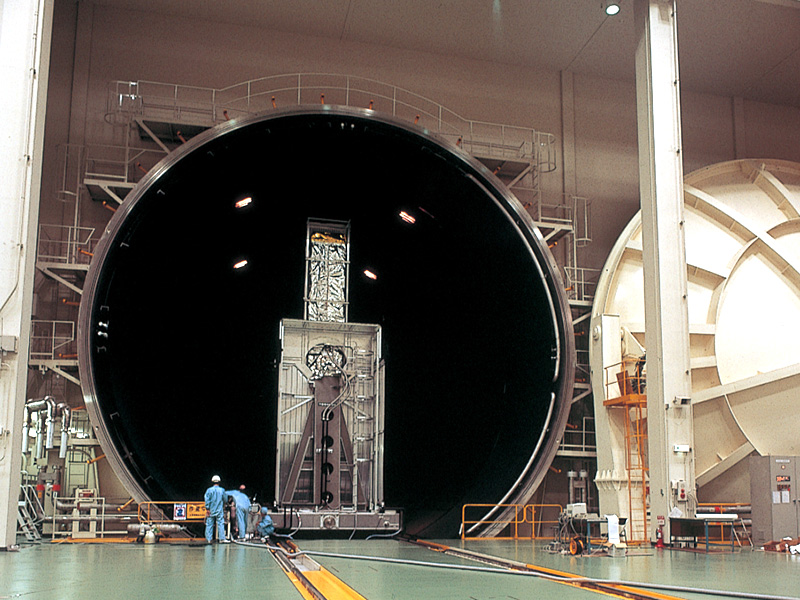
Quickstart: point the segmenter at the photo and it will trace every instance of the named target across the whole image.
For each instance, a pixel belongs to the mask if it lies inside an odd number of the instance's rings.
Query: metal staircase
[[[18,502],[17,525],[18,523],[17,534],[23,533],[29,542],[36,542],[41,541],[41,534],[38,527],[39,521],[38,514],[44,514],[43,508],[36,494],[35,486],[26,484],[21,486],[21,498]]]

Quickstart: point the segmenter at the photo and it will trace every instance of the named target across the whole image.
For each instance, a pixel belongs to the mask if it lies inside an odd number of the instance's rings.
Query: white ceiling
[[[243,24],[308,35],[391,46],[441,54],[557,70],[566,69],[613,79],[632,80],[634,76],[633,0],[621,0],[621,13],[609,18],[601,11],[601,0],[225,0],[94,0],[96,4],[224,22]],[[800,0],[677,0],[680,68],[682,89],[800,107]]]

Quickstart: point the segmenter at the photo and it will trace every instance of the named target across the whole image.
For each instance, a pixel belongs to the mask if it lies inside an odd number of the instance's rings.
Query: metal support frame
[[[0,435],[0,548],[14,547],[16,543],[22,438],[21,418],[24,408],[27,380],[27,362],[34,277],[35,245],[40,198],[45,116],[54,0],[39,0],[35,2],[7,2],[0,4],[0,65],[3,71],[3,84],[0,90],[0,111],[4,116],[4,142],[0,148],[0,180],[4,181],[0,196],[0,247],[4,248],[0,253],[0,327],[4,336],[12,335],[18,338],[17,353],[0,352],[0,412],[8,421],[2,424],[10,433]]]
[[[643,257],[648,386],[647,403],[649,451],[650,505],[653,516],[666,517],[677,504],[672,497],[671,480],[683,480],[692,494],[695,486],[694,461],[691,453],[672,452],[673,443],[691,445],[692,439],[692,404],[675,404],[672,399],[691,396],[687,291],[687,274],[684,234],[682,151],[675,0],[634,0],[634,18],[638,41],[636,53],[636,81],[639,148],[640,192],[642,209]],[[680,503],[683,514],[687,512],[686,501]],[[669,540],[669,519],[665,536]],[[655,539],[655,530],[649,534]]]
[[[380,357],[380,327],[373,325],[349,323],[304,321],[286,319],[281,322],[282,355],[279,370],[278,435],[278,451],[276,459],[276,497],[282,509],[300,509],[336,513],[356,511],[360,515],[379,510],[383,503],[383,406],[382,363]],[[317,348],[320,343],[341,351],[343,356],[338,373],[315,375],[306,358],[311,349]],[[305,528],[312,527],[306,518]]]
[[[309,411],[303,433],[297,447],[281,502],[285,505],[297,506],[320,507],[327,509],[340,509],[345,503],[361,510],[366,509],[366,496],[357,472],[358,466],[354,461],[352,444],[346,421],[342,414],[341,405],[334,405],[345,391],[346,384],[342,376],[327,376],[314,382],[313,410]],[[305,488],[298,489],[300,474],[304,468],[314,473]]]

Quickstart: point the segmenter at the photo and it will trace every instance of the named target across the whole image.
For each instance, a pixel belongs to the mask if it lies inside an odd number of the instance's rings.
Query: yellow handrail
[[[142,523],[170,523],[203,522],[205,519],[205,503],[202,501],[149,501],[140,503],[138,509],[138,520]]]
[[[509,535],[502,535],[494,536],[490,539],[553,539],[553,536],[536,536],[537,527],[547,524],[558,525],[558,516],[563,510],[563,506],[556,504],[464,504],[462,510],[461,539],[479,539],[476,537],[469,537],[469,530],[471,526],[479,524],[486,525],[503,525],[503,530],[508,529]],[[556,509],[556,518],[548,520],[537,520],[537,511],[543,514],[546,509]],[[494,508],[504,509],[501,514],[513,513],[509,516],[504,518],[486,517],[485,513]],[[478,520],[467,519],[467,513],[473,509],[481,509],[482,516]]]

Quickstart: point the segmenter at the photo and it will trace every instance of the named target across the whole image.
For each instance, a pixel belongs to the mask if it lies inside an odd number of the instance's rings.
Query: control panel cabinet
[[[762,546],[766,543],[789,537],[793,539],[800,537],[800,496],[798,492],[800,481],[800,456],[752,456],[750,461],[752,520],[752,531],[753,543],[757,546]]]

